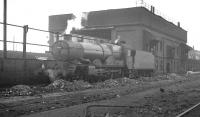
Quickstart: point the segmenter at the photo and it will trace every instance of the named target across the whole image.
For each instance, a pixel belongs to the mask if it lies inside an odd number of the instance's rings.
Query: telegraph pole
[[[3,21],[3,46],[4,44],[3,49],[3,58],[7,58],[7,24],[6,26],[7,22],[7,0],[4,0],[4,8],[3,6],[4,10],[4,11],[3,15],[4,13],[3,18],[4,16]]]

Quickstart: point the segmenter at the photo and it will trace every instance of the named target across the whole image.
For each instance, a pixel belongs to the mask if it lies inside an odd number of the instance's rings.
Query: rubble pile
[[[15,86],[14,86],[10,89],[14,94],[15,95],[25,96],[28,95],[32,95],[34,92],[29,86],[25,85],[17,85]]]
[[[137,81],[137,80],[124,77],[124,78],[110,79],[106,80],[103,82],[98,82],[95,86],[95,88],[111,88],[121,86],[131,85],[135,85],[139,83],[139,81]]]
[[[120,78],[116,79],[120,85],[120,86],[131,85],[129,84],[134,85],[135,85],[139,83],[139,81],[134,79],[129,79],[131,78],[123,77],[125,78]]]
[[[91,88],[95,88],[99,89],[104,88],[112,88],[121,86],[134,85],[134,86],[140,84],[144,82],[149,82],[165,80],[177,80],[185,78],[187,78],[174,73],[170,73],[172,74],[158,75],[157,75],[153,77],[141,77],[137,79],[132,79],[124,77],[125,78],[110,79],[106,80],[103,82],[98,82],[94,84],[91,85],[91,84],[82,80],[76,80],[72,82],[71,82],[61,79],[56,80],[50,84],[46,86],[33,86],[21,85],[17,85],[7,89],[0,91],[0,97],[4,96],[8,97],[9,96],[29,96],[37,94],[46,93],[50,93],[58,91],[66,91],[70,92],[75,91],[79,91]]]
[[[49,93],[55,92],[58,91],[67,91],[69,92],[74,91],[78,91],[90,88],[93,86],[87,82],[82,81],[82,80],[71,82],[61,79],[58,80],[56,80],[50,84],[46,86],[34,86],[20,85],[16,85],[10,88],[6,88],[6,89],[0,91],[0,97],[4,97],[19,96],[31,96],[36,94]]]
[[[78,91],[91,88],[110,88],[132,84],[132,85],[140,83],[137,80],[124,77],[125,78],[111,79],[106,80],[103,82],[99,82],[93,85],[92,85],[89,83],[82,80],[76,80],[72,82],[69,82],[61,79],[57,80],[45,87],[48,90],[57,90],[74,91]]]
[[[8,89],[7,88],[4,92],[3,90],[0,95],[3,96],[7,96],[5,97],[12,96],[24,96],[33,95],[34,93],[34,92],[29,86],[25,85],[16,85],[12,87]]]
[[[74,90],[82,90],[87,89],[92,87],[92,85],[90,83],[86,82],[85,82],[82,80],[77,80],[79,81],[74,81],[73,84]]]
[[[176,80],[186,78],[186,77],[178,75],[179,74],[172,73],[170,74],[168,74],[167,77],[169,80]]]
[[[73,83],[62,79],[58,79],[60,80],[56,80],[50,84],[45,87],[46,91],[48,92],[49,91],[64,90],[69,91],[73,91]]]
[[[87,82],[82,81],[82,80],[71,82],[61,79],[57,80],[56,80],[52,83],[45,87],[46,90],[49,91],[63,90],[68,91],[77,91],[87,89],[92,87],[92,85],[91,85]]]
[[[99,82],[93,87],[98,88],[109,88],[116,87],[120,85],[117,80],[113,79],[107,79],[109,80],[105,80],[104,82]]]

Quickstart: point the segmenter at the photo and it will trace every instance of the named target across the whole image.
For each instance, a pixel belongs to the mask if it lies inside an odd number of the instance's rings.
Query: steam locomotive
[[[116,40],[116,43],[102,42],[94,41],[96,42],[77,41],[73,41],[70,39],[64,40],[59,40],[54,43],[52,47],[52,55],[58,62],[56,69],[59,69],[61,74],[68,80],[75,80],[79,79],[86,80],[90,82],[94,82],[111,78],[125,77],[129,77],[131,78],[141,76],[150,76],[154,73],[155,67],[155,62],[154,57],[151,53],[143,51],[134,50],[122,41]]]

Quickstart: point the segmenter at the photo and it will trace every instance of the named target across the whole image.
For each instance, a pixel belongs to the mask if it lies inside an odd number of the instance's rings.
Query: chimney
[[[154,15],[155,11],[155,7],[153,6],[151,6],[151,11]]]
[[[153,13],[155,13],[155,7],[153,5]]]
[[[180,22],[179,23],[178,21],[177,26],[180,27]]]

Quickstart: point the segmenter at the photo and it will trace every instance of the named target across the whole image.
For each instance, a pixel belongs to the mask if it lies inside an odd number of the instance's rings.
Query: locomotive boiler
[[[112,56],[116,58],[120,58],[122,53],[122,49],[121,46],[111,44],[107,43],[108,44],[103,43],[93,44],[95,43],[78,42],[74,42],[65,40],[61,40],[54,43],[52,49],[52,53],[55,58],[55,59],[64,61],[67,60],[71,60],[83,58],[92,60],[99,59],[104,60],[110,56]]]
[[[62,69],[62,75],[69,80],[74,80],[79,79],[86,80],[91,82],[95,81],[104,80],[110,78],[114,78],[126,76],[127,77],[134,77],[144,75],[148,76],[152,75],[153,72],[155,68],[154,60],[154,56],[151,53],[142,51],[133,50],[129,48],[126,44],[122,43],[115,44],[109,43],[102,43],[98,42],[94,43],[88,42],[77,42],[66,40],[60,40],[56,42],[55,42],[52,47],[52,54],[56,60],[60,61],[57,65],[59,69]]]

